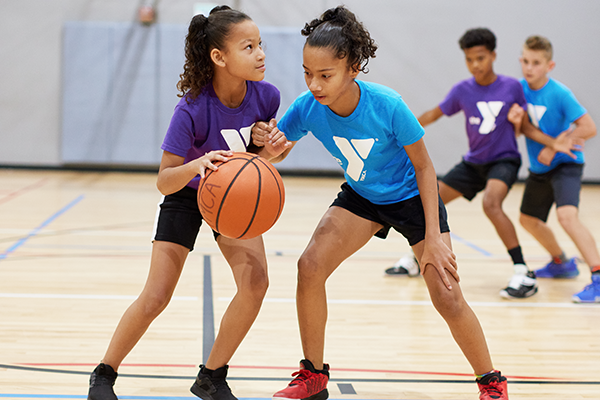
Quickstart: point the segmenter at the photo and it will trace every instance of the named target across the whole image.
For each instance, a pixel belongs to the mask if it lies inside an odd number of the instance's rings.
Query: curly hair
[[[491,52],[495,50],[496,46],[496,37],[493,32],[486,28],[476,28],[467,30],[459,40],[459,45],[462,50],[468,49],[477,46],[483,46]]]
[[[228,5],[214,7],[207,17],[201,14],[194,16],[189,26],[188,33],[185,40],[185,59],[184,70],[176,87],[181,93],[177,96],[182,97],[187,95],[187,101],[195,99],[212,79],[214,72],[214,66],[210,54],[213,49],[223,49],[227,38],[233,25],[252,19],[243,12],[231,9]]]
[[[359,22],[354,14],[343,6],[339,6],[327,10],[317,19],[305,24],[305,26],[301,31],[302,35],[307,37],[305,46],[328,48],[332,49],[339,59],[347,58],[348,66],[364,73],[368,72],[367,65],[370,58],[375,58],[375,53],[378,47],[363,24]]]

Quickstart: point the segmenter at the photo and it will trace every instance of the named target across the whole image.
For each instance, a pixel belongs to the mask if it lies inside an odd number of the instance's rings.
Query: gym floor
[[[89,373],[101,359],[121,315],[142,289],[148,270],[154,219],[161,196],[155,186],[155,173],[45,171],[0,169],[0,397],[10,399],[86,399]],[[330,399],[458,400],[479,398],[472,371],[453,340],[443,320],[432,307],[422,278],[386,278],[382,272],[410,249],[405,240],[394,231],[386,241],[375,238],[342,265],[328,281],[329,319],[327,329],[325,359],[331,366]],[[503,300],[498,294],[512,276],[512,264],[490,222],[482,212],[480,195],[470,203],[460,198],[447,206],[464,294],[477,314],[484,329],[496,368],[509,377],[510,399],[600,399],[600,305],[574,305],[570,298],[590,281],[588,266],[581,260],[579,277],[571,280],[541,280],[539,294],[521,301]],[[279,222],[264,235],[269,264],[270,286],[260,315],[230,363],[229,384],[240,399],[266,399],[287,385],[302,356],[295,309],[296,262],[317,223],[337,193],[342,179],[285,177],[286,204]],[[235,288],[230,272],[207,227],[202,227],[195,250],[191,253],[171,304],[156,320],[122,365],[115,389],[121,399],[195,399],[189,390]],[[584,185],[579,215],[600,242],[600,186]],[[532,237],[516,226],[530,268],[541,268],[549,258]],[[523,186],[518,183],[510,192],[504,208],[516,225]],[[559,226],[552,211],[549,221],[569,257],[578,255],[577,249]]]

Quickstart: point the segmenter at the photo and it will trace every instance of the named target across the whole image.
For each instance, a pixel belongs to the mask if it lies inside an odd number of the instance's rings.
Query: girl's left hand
[[[452,289],[452,284],[447,274],[449,272],[458,283],[460,280],[457,270],[456,256],[440,237],[436,239],[425,239],[424,248],[420,263],[422,267],[421,270],[421,274],[424,274],[425,270],[430,266],[436,268],[446,287],[450,290]]]

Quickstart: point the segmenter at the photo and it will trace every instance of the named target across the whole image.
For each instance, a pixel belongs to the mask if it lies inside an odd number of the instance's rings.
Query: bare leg
[[[371,237],[382,227],[378,224],[359,217],[342,208],[333,206],[329,208],[319,223],[307,247],[298,262],[297,308],[302,345],[305,358],[312,362],[316,369],[323,369],[325,330],[327,319],[327,308],[325,284],[327,279],[344,260],[366,244]]]
[[[600,257],[596,243],[590,232],[585,225],[582,224],[578,216],[578,209],[574,206],[568,206],[557,207],[557,214],[559,222],[564,229],[571,238],[587,263],[591,267],[600,265]]]
[[[424,273],[424,278],[434,306],[447,323],[454,338],[476,374],[481,375],[491,371],[493,366],[483,331],[475,314],[465,300],[458,282],[452,282],[452,290],[447,289],[435,268],[427,268]],[[412,247],[416,257],[420,260],[424,247],[424,240]],[[442,236],[445,243],[451,248],[450,234],[445,232]],[[447,275],[452,279],[452,275]]]
[[[553,232],[545,222],[537,218],[521,213],[520,216],[520,223],[540,244],[543,247],[547,250],[552,257],[557,257],[561,255],[563,251],[557,241]]]
[[[213,370],[221,367],[227,364],[246,335],[256,318],[259,312],[268,287],[268,280],[267,263],[262,236],[246,240],[238,240],[219,236],[217,242],[233,273],[237,288],[237,292],[222,318],[217,336],[211,352],[205,366]]]
[[[503,181],[496,179],[489,179],[484,190],[483,204],[483,208],[486,215],[490,220],[494,226],[505,247],[509,250],[519,246],[519,242],[517,236],[513,223],[504,212],[502,208],[502,204],[508,193],[509,188]]]
[[[156,240],[153,244],[150,271],[145,286],[140,295],[124,313],[114,333],[106,353],[102,361],[111,366],[116,372],[125,357],[134,347],[146,331],[151,323],[164,309],[168,305],[180,276],[185,261],[190,250],[178,244]]]
[[[438,182],[439,190],[439,194],[442,200],[445,205],[449,203],[455,199],[462,196],[462,193],[444,183],[445,182],[439,181]]]

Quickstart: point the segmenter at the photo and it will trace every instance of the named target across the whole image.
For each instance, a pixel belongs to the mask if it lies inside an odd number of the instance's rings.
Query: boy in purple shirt
[[[529,270],[525,263],[514,226],[502,208],[502,204],[517,176],[521,163],[521,159],[516,140],[515,127],[508,119],[508,113],[513,103],[526,107],[526,102],[520,82],[513,78],[496,74],[493,69],[495,58],[496,37],[488,28],[475,28],[467,31],[459,40],[460,47],[464,52],[467,66],[473,77],[457,83],[439,105],[421,115],[418,119],[423,128],[437,120],[443,115],[451,116],[462,110],[465,115],[466,127],[469,144],[469,150],[461,162],[451,169],[439,182],[439,193],[445,204],[461,196],[471,201],[481,190],[484,194],[483,203],[484,212],[491,221],[504,244],[514,264],[514,274],[507,287],[500,291],[501,296],[507,298],[524,298],[534,295],[538,289],[534,272]],[[525,135],[556,149],[558,145],[556,141],[537,130],[524,119],[522,129]],[[411,275],[410,270],[415,268],[414,261],[404,256],[395,266],[385,271],[390,275],[401,272],[403,259],[409,267],[404,269]]]

